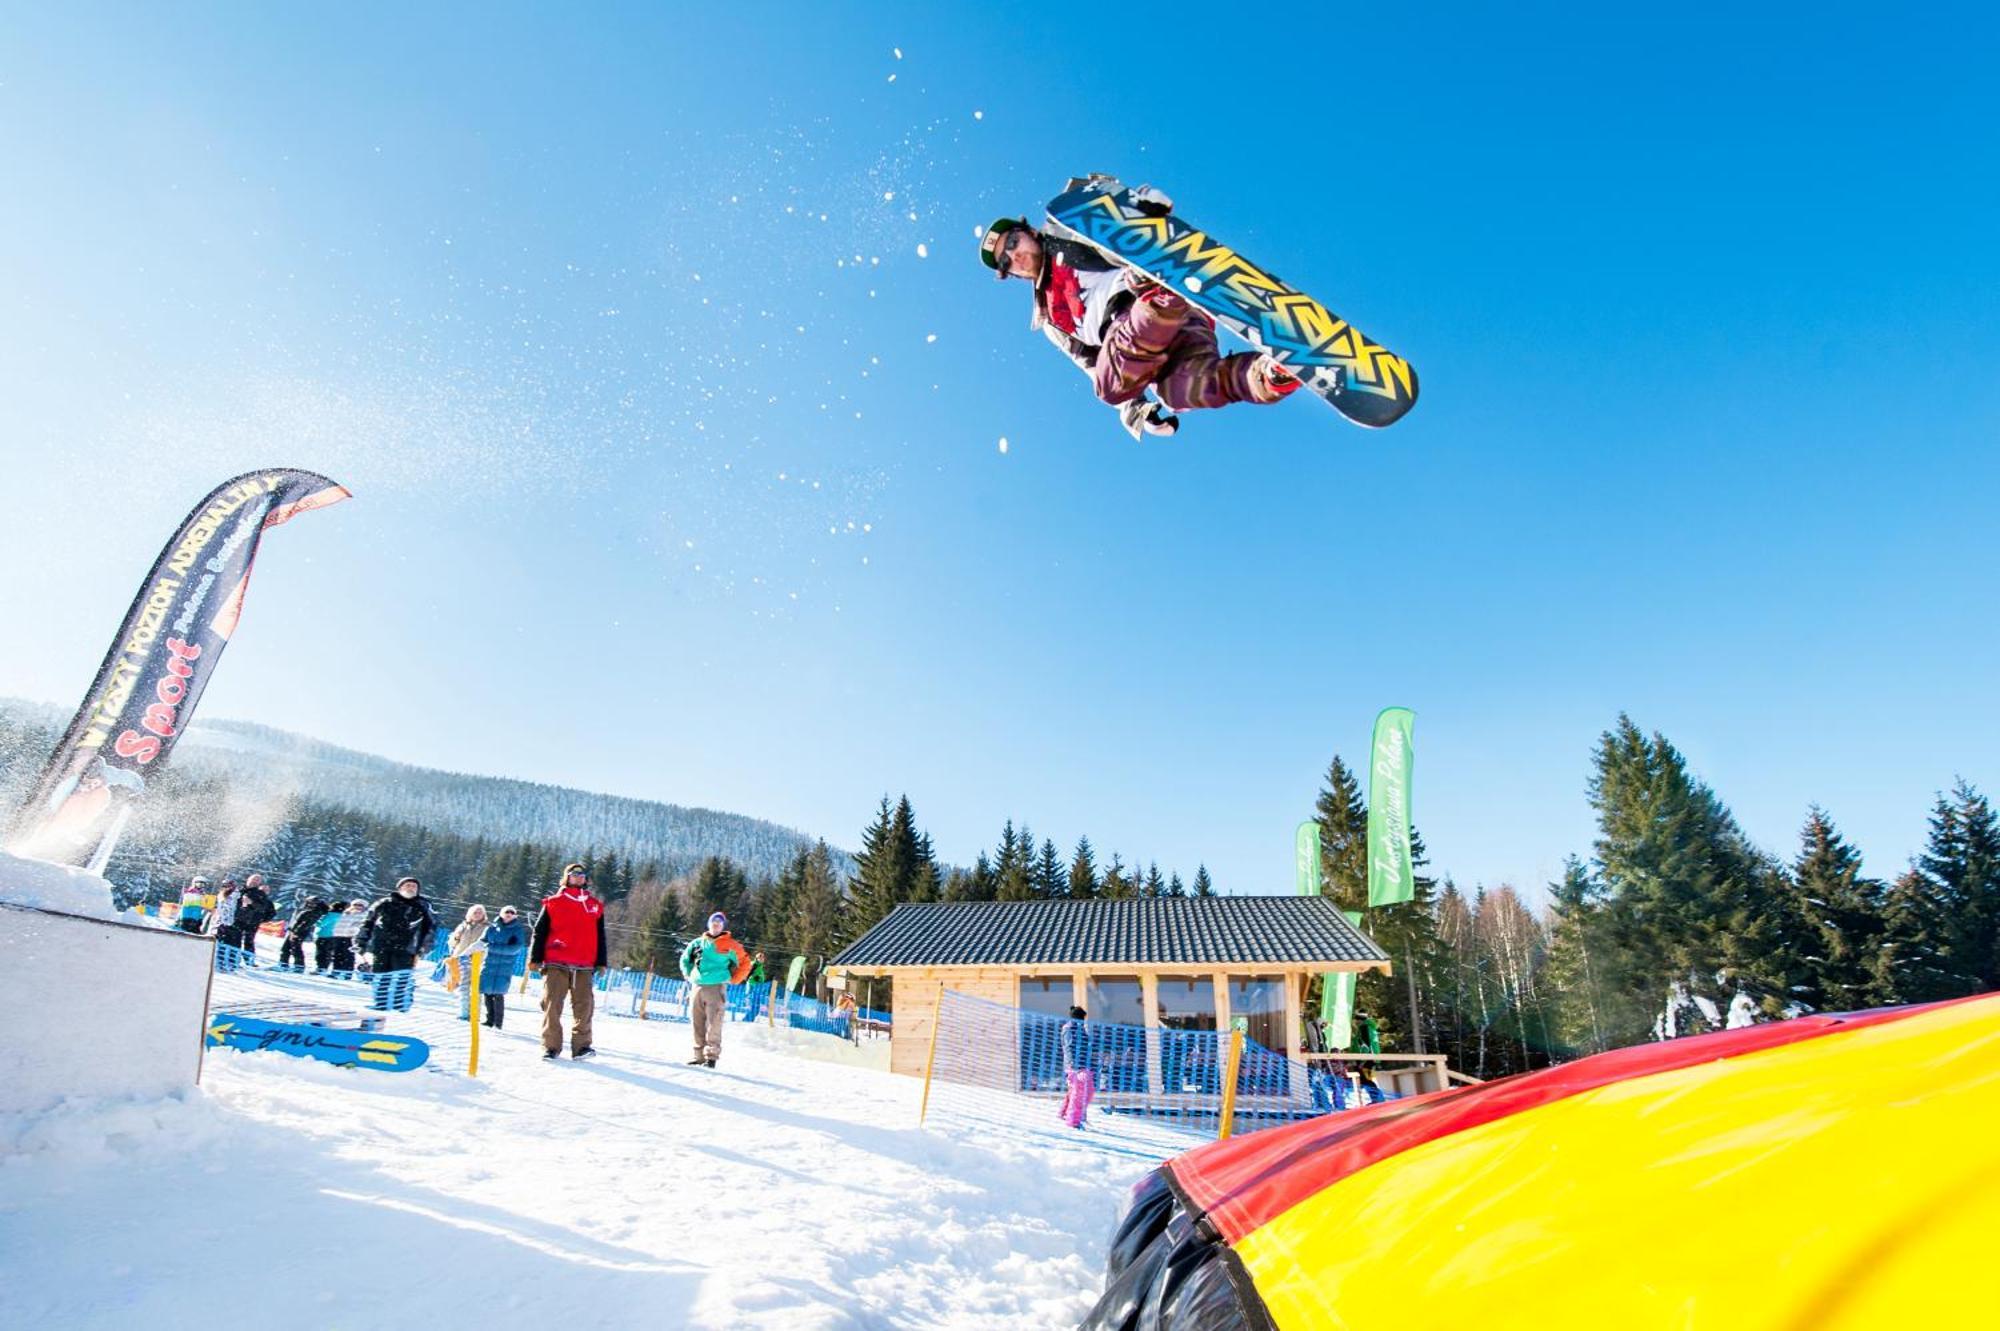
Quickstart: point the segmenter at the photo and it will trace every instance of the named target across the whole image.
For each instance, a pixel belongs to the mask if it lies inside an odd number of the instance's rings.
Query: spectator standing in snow
[[[357,899],[348,903],[345,909],[333,924],[330,937],[330,959],[332,971],[337,978],[348,979],[354,978],[358,963],[356,941],[371,909],[369,902]]]
[[[741,982],[749,975],[752,960],[728,932],[726,915],[719,911],[709,916],[706,932],[689,943],[681,957],[681,971],[691,988],[691,1021],[694,1049],[688,1065],[716,1066],[722,1041],[722,1030],[726,1015],[726,985]]]
[[[251,873],[238,893],[234,921],[246,964],[256,965],[256,941],[262,926],[276,916],[276,906],[261,874]]]
[[[485,934],[489,922],[484,905],[476,903],[468,907],[463,921],[452,930],[447,942],[446,963],[450,977],[448,988],[460,990],[461,996],[460,1020],[469,1020],[472,1000],[471,974],[470,970],[472,955],[485,951]]]
[[[324,899],[314,896],[306,899],[289,921],[281,949],[279,963],[280,969],[303,972],[305,964],[305,942],[316,937],[319,923],[331,910],[330,904]]]
[[[428,949],[438,929],[430,903],[422,896],[420,880],[407,876],[398,880],[394,892],[371,906],[361,925],[355,943],[362,963],[373,973],[374,995],[372,1009],[408,1011],[413,1003],[414,978],[412,972],[416,959]]]
[[[566,999],[571,1009],[570,1049],[573,1060],[593,1055],[594,979],[608,964],[602,903],[589,892],[589,875],[580,863],[566,866],[559,890],[543,900],[533,930],[530,948],[531,974],[538,970],[544,979],[542,1035],[545,1059],[557,1059],[563,1046],[562,1009]]]
[[[215,907],[216,899],[208,879],[199,875],[191,877],[181,896],[177,928],[184,932],[201,934],[208,917]]]
[[[749,987],[746,1009],[746,1020],[753,1023],[758,1020],[765,997],[768,984],[765,955],[760,949],[754,955],[750,971],[746,982]]]
[[[1094,1070],[1091,1064],[1086,1009],[1073,1005],[1068,1019],[1059,1026],[1058,1039],[1064,1066],[1065,1092],[1059,1111],[1062,1121],[1072,1128],[1080,1129],[1085,1127],[1088,1107],[1094,1097],[1095,1083]]]
[[[842,990],[834,1005],[834,1016],[840,1027],[839,1034],[850,1042],[858,1044],[859,1040],[858,1021],[858,1003],[850,991]]]
[[[235,925],[239,887],[233,879],[225,878],[219,887],[215,908],[210,917],[210,930],[218,945],[216,956],[216,970],[233,971],[239,967],[241,941]]]
[[[350,903],[336,901],[330,904],[314,925],[313,931],[314,953],[314,974],[322,974],[339,969],[335,964],[337,942],[335,933]]]
[[[487,927],[484,936],[486,955],[479,986],[483,1002],[484,1024],[495,1029],[502,1029],[505,1012],[505,993],[530,942],[528,928],[512,905],[501,908],[496,921]]]

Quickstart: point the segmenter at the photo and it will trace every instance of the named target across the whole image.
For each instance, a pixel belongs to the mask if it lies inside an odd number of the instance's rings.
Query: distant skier
[[[726,985],[745,981],[751,971],[751,958],[729,933],[726,915],[718,910],[708,918],[706,932],[689,943],[682,953],[681,972],[692,988],[691,1021],[693,1036],[693,1054],[688,1065],[717,1066],[726,1014]]]
[[[1058,1027],[1058,1041],[1064,1068],[1065,1092],[1059,1108],[1059,1117],[1071,1128],[1080,1129],[1086,1126],[1087,1111],[1095,1093],[1095,1078],[1090,1052],[1086,1010],[1080,1006],[1071,1006],[1068,1018]]]
[[[750,972],[745,982],[748,986],[746,1009],[746,1020],[753,1023],[759,1019],[767,993],[769,981],[764,951],[759,950],[754,953]]]
[[[566,865],[558,891],[543,900],[533,931],[529,957],[531,973],[540,973],[544,979],[542,1039],[545,1059],[559,1058],[563,1045],[562,1009],[566,1000],[571,1008],[570,1050],[573,1060],[593,1056],[594,978],[609,965],[602,904],[589,890],[589,875],[581,863]]]
[[[313,926],[314,974],[322,974],[343,969],[335,964],[340,942],[337,932],[346,914],[349,902],[333,901]],[[348,968],[351,969],[351,941],[348,948],[350,955]],[[359,923],[358,918],[354,923],[357,930]]]
[[[358,899],[349,902],[333,925],[330,934],[330,969],[337,979],[354,979],[358,963],[356,941],[362,927],[371,912],[370,903]]]
[[[400,877],[392,894],[375,903],[366,914],[354,941],[360,960],[373,975],[374,997],[370,1007],[379,1010],[409,1011],[414,1001],[414,961],[429,948],[438,928],[430,903],[422,896],[421,882],[413,876]]]
[[[505,994],[529,946],[530,938],[528,927],[519,917],[515,908],[510,905],[501,909],[495,922],[488,926],[484,935],[486,958],[482,968],[479,987],[483,1004],[484,1024],[495,1029],[502,1029],[505,1012]]]
[[[981,236],[980,259],[1001,281],[1012,275],[1030,282],[1035,307],[1030,327],[1040,330],[1090,377],[1098,398],[1119,409],[1120,420],[1133,436],[1174,434],[1180,424],[1175,412],[1244,402],[1273,404],[1301,387],[1301,381],[1269,353],[1220,354],[1213,319],[1168,288],[1113,261],[1088,244],[1041,233],[1022,218],[997,218]],[[1161,217],[1171,212],[1171,201],[1157,189],[1142,186],[1137,195]]]

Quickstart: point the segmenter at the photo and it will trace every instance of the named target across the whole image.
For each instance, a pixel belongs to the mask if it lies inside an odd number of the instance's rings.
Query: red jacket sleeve
[[[730,984],[742,984],[749,974],[753,960],[740,943],[732,939],[731,945],[736,957],[736,963],[731,972]]]

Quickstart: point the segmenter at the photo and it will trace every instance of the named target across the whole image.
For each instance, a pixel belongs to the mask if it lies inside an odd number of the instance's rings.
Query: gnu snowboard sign
[[[207,1030],[207,1044],[253,1051],[272,1051],[347,1066],[356,1066],[391,1072],[410,1071],[423,1065],[429,1057],[429,1045],[413,1038],[384,1035],[380,1032],[272,1022],[230,1013],[216,1013]]]
[[[1077,182],[1046,206],[1053,231],[1089,244],[1112,259],[1154,278],[1208,313],[1239,336],[1285,363],[1315,393],[1355,424],[1379,428],[1396,422],[1416,403],[1417,374],[1408,361],[1372,341],[1321,304],[1176,215],[1159,216],[1135,200],[1134,192],[1113,179],[1095,177]]]

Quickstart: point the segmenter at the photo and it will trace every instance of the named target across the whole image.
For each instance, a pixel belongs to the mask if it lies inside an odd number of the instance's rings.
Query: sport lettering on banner
[[[1378,714],[1373,734],[1368,803],[1368,903],[1371,909],[1411,901],[1415,894],[1410,825],[1410,791],[1413,756],[1412,732],[1415,714],[1406,708],[1390,707]]]
[[[75,861],[85,858],[108,831],[117,808],[143,793],[149,777],[165,765],[240,618],[244,592],[263,532],[303,512],[332,505],[352,496],[343,486],[312,472],[276,469],[238,476],[216,488],[183,521],[148,573],[90,688],[15,821],[8,844],[17,853],[48,859]]]

